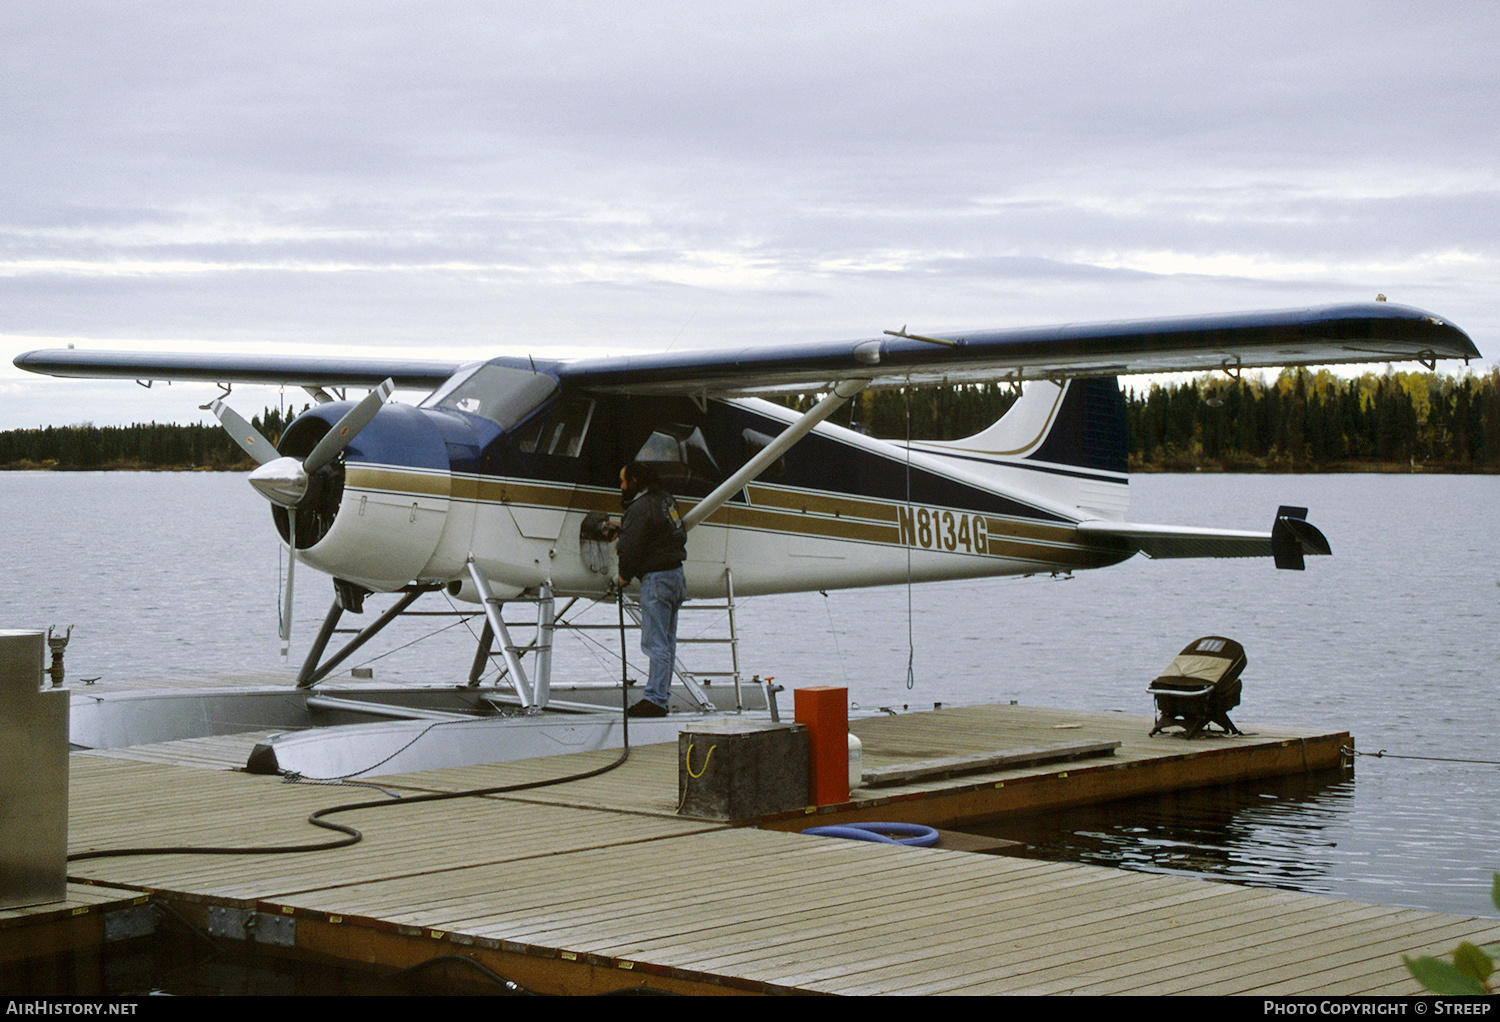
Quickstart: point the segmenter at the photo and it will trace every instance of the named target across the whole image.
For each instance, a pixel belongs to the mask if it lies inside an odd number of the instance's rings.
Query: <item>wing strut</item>
[[[683,516],[683,529],[690,529],[721,507],[730,497],[756,478],[820,423],[865,389],[869,381],[852,379],[837,381],[828,394],[784,430],[771,442]]]

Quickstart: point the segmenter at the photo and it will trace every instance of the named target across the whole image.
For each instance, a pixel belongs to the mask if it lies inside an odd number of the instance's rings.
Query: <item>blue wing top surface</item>
[[[13,360],[16,367],[47,375],[76,378],[191,381],[311,386],[375,386],[390,377],[402,389],[430,389],[440,385],[465,363],[450,361],[360,357],[327,357],[236,354],[184,354],[67,349],[29,351]]]
[[[874,385],[1063,378],[1245,368],[1479,357],[1479,353],[1465,332],[1423,311],[1384,302],[1280,311],[1039,327],[947,335],[937,341],[907,335],[864,341],[591,359],[563,364],[558,375],[581,388],[623,393],[698,393],[725,394],[786,393],[816,389],[838,379],[866,379]]]
[[[1424,311],[1392,304],[1370,303],[1275,311],[955,333],[934,340],[903,334],[867,340],[641,355],[625,355],[569,361],[501,357],[492,363],[545,372],[576,388],[626,394],[693,394],[736,395],[790,393],[822,388],[839,379],[864,379],[874,386],[1077,377],[1244,368],[1479,357],[1479,352],[1465,332]],[[331,358],[259,355],[199,355],[62,349],[28,352],[14,359],[20,369],[63,377],[186,380],[314,386],[373,386],[390,377],[403,389],[434,389],[467,362],[350,356]]]

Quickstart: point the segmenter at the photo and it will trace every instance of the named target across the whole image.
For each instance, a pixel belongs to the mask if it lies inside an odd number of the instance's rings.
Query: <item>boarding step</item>
[[[1113,755],[1120,745],[1119,741],[1081,742],[938,758],[906,763],[899,766],[868,769],[862,772],[862,783],[868,787],[880,787],[981,772],[1022,768],[1042,764]]]

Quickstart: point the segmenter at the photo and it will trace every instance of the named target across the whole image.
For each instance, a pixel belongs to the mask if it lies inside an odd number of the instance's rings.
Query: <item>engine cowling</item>
[[[318,570],[376,591],[392,591],[423,578],[446,528],[453,488],[448,441],[433,413],[404,405],[386,404],[345,447],[338,458],[309,477],[307,496],[292,510],[272,508],[276,523],[284,541],[289,534],[288,515],[297,513],[296,536],[300,560]],[[334,426],[348,405],[334,401],[311,410],[292,423],[278,448],[284,456],[303,457]]]

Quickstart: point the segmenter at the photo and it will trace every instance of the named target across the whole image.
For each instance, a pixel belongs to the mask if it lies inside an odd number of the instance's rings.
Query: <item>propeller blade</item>
[[[297,511],[293,508],[288,510],[288,543],[289,557],[279,617],[279,635],[281,642],[281,654],[284,659],[288,655],[291,631],[295,565],[297,561],[296,526]]]
[[[279,456],[274,446],[251,424],[221,400],[216,399],[208,406],[210,410],[240,447],[259,464],[263,465]]]
[[[354,437],[374,416],[394,391],[394,381],[388,378],[377,387],[339,420],[311,451],[303,462],[304,471],[310,476],[332,461]]]

